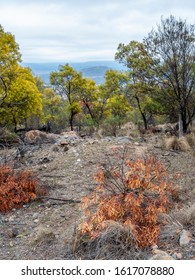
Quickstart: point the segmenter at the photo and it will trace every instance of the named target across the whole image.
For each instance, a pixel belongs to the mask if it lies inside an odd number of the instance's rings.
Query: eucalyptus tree
[[[68,107],[70,115],[69,116],[69,122],[71,130],[73,130],[74,122],[74,118],[80,111],[79,98],[78,98],[81,88],[82,82],[82,78],[83,80],[81,73],[76,72],[69,64],[67,64],[63,66],[59,66],[59,70],[51,73],[50,75],[50,79],[51,83],[54,87],[56,94],[60,95],[62,99],[67,100],[69,104],[69,107]]]
[[[153,60],[148,53],[143,43],[136,41],[132,41],[127,45],[120,43],[116,53],[115,58],[119,63],[123,63],[127,68],[128,80],[126,80],[126,89],[125,91],[130,103],[133,107],[137,107],[141,115],[144,125],[144,127],[147,131],[148,127],[148,122],[153,112],[155,107],[155,103],[152,98],[152,96],[157,90],[156,84],[153,78],[154,73],[152,69],[154,63]]]
[[[0,104],[1,108],[5,104],[9,86],[12,78],[15,75],[18,64],[21,60],[21,55],[19,51],[19,47],[15,40],[14,36],[10,33],[9,32],[5,32],[2,26],[0,24]]]
[[[165,90],[167,101],[175,105],[175,109],[179,115],[180,136],[187,132],[187,128],[195,116],[195,24],[187,24],[186,20],[178,19],[171,15],[171,16],[165,19],[161,18],[161,23],[157,26],[157,30],[153,29],[144,40],[144,43],[148,52],[154,61],[153,69],[156,74],[156,78],[160,86],[162,91]]]

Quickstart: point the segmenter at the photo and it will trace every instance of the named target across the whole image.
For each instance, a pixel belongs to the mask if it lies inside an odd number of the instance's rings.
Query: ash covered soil
[[[17,145],[4,149],[0,149],[0,157],[1,161],[5,160],[13,165],[16,170],[27,168],[37,175],[42,186],[46,187],[47,193],[45,198],[36,200],[19,208],[6,213],[0,213],[0,259],[24,259],[72,259],[76,258],[71,249],[71,243],[76,227],[82,222],[83,212],[80,202],[84,196],[91,194],[96,187],[97,184],[94,177],[97,171],[97,166],[103,164],[107,164],[109,158],[117,162],[113,152],[113,148],[128,146],[129,154],[129,158],[136,159],[152,154],[165,164],[171,177],[178,175],[174,182],[179,186],[180,192],[178,201],[170,214],[170,219],[159,239],[158,250],[165,252],[175,259],[195,259],[195,227],[194,223],[195,211],[195,158],[192,152],[167,151],[161,148],[159,137],[154,135],[150,135],[145,137],[130,138],[125,136],[121,137],[107,137],[100,139],[84,138],[76,137],[74,140],[67,143],[56,144],[50,143],[25,144],[25,152],[22,157],[18,156],[18,149]],[[185,245],[181,245],[179,241],[182,230],[186,230],[191,236],[190,241]],[[143,258],[147,259],[151,258],[152,252],[148,252]]]

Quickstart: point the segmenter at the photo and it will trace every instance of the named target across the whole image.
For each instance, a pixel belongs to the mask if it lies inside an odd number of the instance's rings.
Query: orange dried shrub
[[[98,186],[92,195],[92,197],[86,197],[83,201],[83,206],[85,210],[85,219],[81,226],[81,233],[87,234],[92,238],[94,238],[101,234],[112,222],[119,222],[125,227],[129,227],[135,238],[138,247],[143,248],[157,244],[157,240],[160,232],[160,226],[158,223],[158,214],[167,212],[170,206],[171,208],[172,187],[167,174],[165,166],[154,157],[151,156],[146,159],[139,159],[136,161],[131,161],[123,157],[119,167],[110,166],[109,170],[101,167],[98,171],[96,178]],[[94,212],[94,206],[97,211]]]
[[[8,166],[0,165],[0,212],[5,212],[14,208],[16,208],[20,207],[25,203],[27,203],[37,197],[38,182],[36,178],[28,171],[23,171],[16,173],[15,174],[12,168]]]

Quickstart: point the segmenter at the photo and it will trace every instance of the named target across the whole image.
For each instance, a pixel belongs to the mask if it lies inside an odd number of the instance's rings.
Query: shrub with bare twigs
[[[118,162],[121,162],[116,166],[111,166],[107,169],[103,167],[100,167],[96,176],[96,181],[98,182],[98,186],[91,197],[87,196],[83,201],[83,206],[85,210],[85,219],[80,227],[80,232],[85,235],[87,234],[92,239],[99,238],[112,223],[119,223],[126,231],[126,229],[130,230],[132,239],[136,247],[143,248],[149,247],[157,243],[157,241],[160,231],[160,226],[158,222],[158,213],[166,213],[171,204],[171,197],[173,194],[172,185],[169,179],[165,166],[155,158],[152,155],[145,159],[139,159],[135,161],[128,160],[126,157],[126,152],[123,152],[121,157]]]

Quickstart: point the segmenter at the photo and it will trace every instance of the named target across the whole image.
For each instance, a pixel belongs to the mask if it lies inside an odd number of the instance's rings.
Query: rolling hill
[[[104,76],[106,71],[110,69],[122,71],[120,70],[124,70],[124,67],[120,64],[114,61],[91,61],[89,62],[69,63],[69,65],[73,67],[76,71],[82,72],[83,76],[89,78],[93,79],[97,84],[100,84],[104,82]],[[59,65],[63,65],[67,63],[58,62],[54,63],[24,63],[26,62],[22,63],[23,66],[31,68],[34,75],[40,76],[45,83],[45,84],[49,84],[49,76],[52,71],[57,71],[59,66]]]

